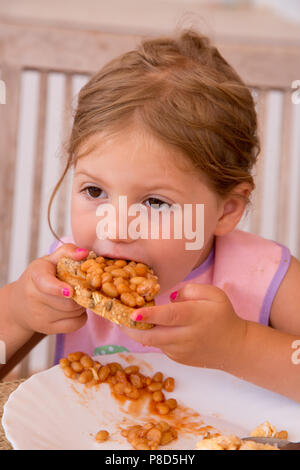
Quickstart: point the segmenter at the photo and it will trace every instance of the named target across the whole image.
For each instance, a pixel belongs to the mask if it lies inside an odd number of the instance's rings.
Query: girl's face
[[[180,151],[165,144],[141,129],[126,129],[112,136],[106,136],[101,133],[94,135],[79,149],[79,153],[91,147],[91,151],[77,160],[73,181],[71,214],[72,228],[75,243],[80,247],[95,251],[99,255],[120,259],[125,259],[143,262],[151,267],[159,278],[162,293],[184,279],[190,272],[204,261],[212,248],[214,231],[220,214],[219,198],[209,187],[199,173],[195,172],[191,163]],[[184,204],[193,205],[193,214],[192,231],[197,227],[195,204],[204,204],[204,246],[200,249],[187,250],[185,245],[196,240],[184,238],[184,225],[182,225],[182,239],[175,238],[173,226],[174,214],[170,211],[171,230],[169,239],[164,238],[161,231],[158,239],[151,238],[150,223],[151,206],[164,203],[177,204],[183,209],[182,213],[184,221]],[[125,239],[119,236],[119,216],[127,218],[128,227],[137,216],[128,216],[124,209],[119,209],[119,196],[127,196],[127,210],[133,204],[142,204],[145,208],[150,230],[145,238],[134,239],[127,234]],[[98,239],[96,231],[97,224],[104,218],[96,215],[97,206],[107,202],[115,208],[116,214],[114,221],[116,236],[111,232],[106,239]],[[165,214],[169,210],[167,205]],[[162,216],[160,211],[160,222]]]

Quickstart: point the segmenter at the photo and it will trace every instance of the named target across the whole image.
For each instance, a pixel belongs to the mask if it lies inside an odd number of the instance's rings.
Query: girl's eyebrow
[[[179,188],[172,185],[166,185],[164,181],[160,184],[151,185],[147,185],[144,181],[142,185],[141,183],[141,188],[153,191],[156,190],[167,189],[171,190],[175,193],[183,195],[186,195],[186,191],[182,190]],[[94,175],[91,174],[85,171],[79,171],[74,173],[74,177],[79,175],[83,175],[88,177],[95,181],[98,180],[100,184],[102,181]]]
[[[94,175],[87,173],[89,172],[83,171],[78,171],[76,172],[75,170],[74,177],[80,175],[82,175],[90,177],[92,179],[96,179],[98,178]]]

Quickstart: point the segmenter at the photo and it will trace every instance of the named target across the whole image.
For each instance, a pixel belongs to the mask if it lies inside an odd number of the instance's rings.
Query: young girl
[[[251,172],[259,151],[256,114],[251,94],[238,75],[206,38],[193,31],[185,31],[177,38],[159,38],[145,41],[135,49],[113,60],[91,78],[81,91],[69,144],[66,169],[54,192],[53,197],[67,170],[74,168],[71,215],[73,235],[53,244],[51,253],[31,263],[19,279],[1,290],[1,325],[0,338],[6,343],[8,359],[38,333],[57,334],[55,363],[71,351],[82,350],[90,354],[124,351],[141,352],[158,351],[183,364],[220,369],[294,399],[300,401],[300,370],[294,358],[300,331],[300,263],[290,255],[289,250],[275,242],[235,229],[243,214],[254,186]],[[107,257],[140,261],[150,265],[158,276],[161,289],[154,307],[138,309],[133,316],[134,320],[155,323],[154,329],[142,331],[120,327],[82,308],[71,299],[73,291],[70,285],[55,278],[56,264],[61,256],[69,256],[79,261],[87,256],[88,249]],[[119,196],[126,195],[128,204],[143,204],[148,212],[164,204],[164,211],[174,204],[204,204],[204,244],[200,250],[186,250],[185,238],[159,239],[120,237],[116,222],[116,233],[102,240],[97,237],[97,207],[106,202],[118,207]]]

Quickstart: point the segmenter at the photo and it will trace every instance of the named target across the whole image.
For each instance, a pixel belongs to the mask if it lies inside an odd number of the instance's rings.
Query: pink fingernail
[[[135,321],[141,321],[143,318],[144,317],[140,314],[138,314],[135,319]]]
[[[89,251],[87,249],[77,248],[76,252],[79,253],[86,251]]]
[[[170,294],[170,298],[171,300],[175,300],[177,296],[178,292],[179,291],[175,291]]]
[[[63,296],[68,297],[70,296],[70,292],[69,289],[65,288],[63,288],[62,291]]]

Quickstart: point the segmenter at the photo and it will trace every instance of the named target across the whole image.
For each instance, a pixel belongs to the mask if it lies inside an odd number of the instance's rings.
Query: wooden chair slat
[[[34,186],[33,191],[33,200],[31,221],[32,219],[29,258],[30,262],[36,258],[37,258],[39,233],[40,213],[41,190],[42,182],[43,161],[43,157],[45,141],[45,132],[47,109],[46,105],[47,99],[47,73],[43,71],[40,75],[39,105],[38,112],[36,143],[34,160],[35,160]]]
[[[17,141],[19,118],[20,93],[21,77],[21,68],[4,64],[1,68],[1,78],[6,85],[6,104],[0,104],[0,127],[1,131],[0,160],[0,219],[1,223],[0,238],[1,249],[0,252],[0,286],[6,285],[8,278],[8,274],[10,253],[12,220],[14,196],[14,183],[16,162],[17,146]]]

